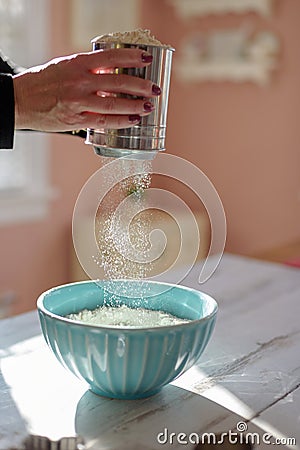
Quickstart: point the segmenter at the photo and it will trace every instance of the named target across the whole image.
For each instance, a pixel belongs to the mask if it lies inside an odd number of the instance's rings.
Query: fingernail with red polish
[[[160,87],[154,84],[152,86],[152,93],[155,95],[159,95],[161,94],[161,90]]]
[[[142,62],[147,63],[151,63],[153,59],[153,56],[150,54],[144,53],[143,52],[141,56]]]
[[[130,115],[129,118],[129,122],[131,123],[140,122],[141,118],[139,115]]]
[[[154,105],[150,102],[145,102],[144,105],[144,111],[146,112],[150,112],[154,109]]]

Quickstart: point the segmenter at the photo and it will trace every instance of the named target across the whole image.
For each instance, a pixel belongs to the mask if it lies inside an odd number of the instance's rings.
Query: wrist
[[[22,105],[21,83],[19,83],[19,75],[15,76],[13,76],[14,92],[15,112],[15,129],[22,129],[26,128],[26,124],[22,118],[21,110],[20,105]]]

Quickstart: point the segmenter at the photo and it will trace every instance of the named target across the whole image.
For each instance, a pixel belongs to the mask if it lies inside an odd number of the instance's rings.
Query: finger
[[[138,77],[131,76],[124,74],[101,74],[100,76],[96,75],[91,76],[93,84],[98,87],[97,91],[101,92],[120,93],[139,96],[148,97],[154,97],[161,94],[161,89],[150,80],[145,80]]]
[[[85,104],[81,104],[81,109],[92,112],[97,113],[103,114],[124,115],[145,115],[151,113],[155,108],[152,102],[139,99],[129,99],[110,96],[105,97],[101,97],[98,95],[90,95],[84,100],[88,100]]]
[[[141,49],[135,49],[126,48],[122,49],[116,49],[100,50],[92,52],[78,54],[77,57],[85,68],[92,71],[98,68],[107,68],[124,67],[128,68],[137,67],[137,68],[146,66],[152,62],[152,55],[149,53]]]
[[[135,125],[139,124],[141,117],[138,115],[118,115],[98,114],[86,112],[81,113],[80,127],[85,128],[102,129],[100,128],[112,129],[116,129],[129,128]]]

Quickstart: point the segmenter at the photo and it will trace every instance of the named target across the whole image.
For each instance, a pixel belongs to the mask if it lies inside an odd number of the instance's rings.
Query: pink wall
[[[247,83],[241,85],[229,83],[201,83],[189,84],[179,81],[173,71],[170,101],[168,128],[168,152],[182,156],[194,163],[208,175],[215,185],[223,201],[228,221],[228,236],[227,249],[232,252],[249,254],[281,244],[300,237],[299,229],[300,161],[299,143],[300,137],[300,104],[299,100],[300,68],[299,48],[300,36],[300,3],[293,0],[279,0],[273,19],[266,20],[250,15],[258,26],[276,31],[282,40],[282,52],[279,69],[270,86],[263,88]],[[15,307],[15,312],[33,309],[39,293],[48,288],[69,281],[68,258],[71,241],[71,220],[75,200],[84,182],[99,167],[100,162],[90,149],[79,140],[68,136],[52,136],[51,171],[52,183],[59,191],[59,197],[52,202],[49,217],[44,221],[0,228],[0,291],[13,289],[16,293],[18,302]],[[195,19],[187,23],[181,22],[165,0],[142,0],[142,26],[149,28],[162,40],[178,47],[186,32],[193,29],[207,30],[211,27],[235,26],[241,20],[233,14],[223,18]],[[52,0],[52,23],[56,25],[52,38],[52,55],[66,54],[74,50],[70,44],[68,24],[68,1]],[[199,207],[191,195],[189,201],[195,208]]]
[[[51,161],[52,185],[57,188],[59,193],[58,198],[51,202],[50,213],[46,220],[12,226],[1,226],[0,231],[1,264],[0,281],[0,291],[13,290],[17,296],[17,303],[13,309],[17,312],[33,309],[38,295],[43,291],[49,288],[69,281],[69,254],[72,243],[71,232],[71,225],[73,209],[77,196],[85,181],[99,166],[99,158],[93,154],[92,149],[84,145],[80,139],[69,137],[52,137]]]
[[[168,116],[168,152],[185,157],[202,169],[215,185],[223,201],[228,221],[228,234],[227,249],[232,252],[251,254],[300,238],[300,153],[299,149],[300,133],[299,121],[300,113],[300,63],[299,52],[300,30],[300,3],[293,0],[278,0],[272,19],[264,19],[252,13],[242,18],[254,22],[256,30],[263,29],[272,30],[279,35],[283,47],[278,70],[269,86],[262,87],[249,83],[238,84],[227,82],[185,83],[176,78],[176,60],[180,54],[175,54]],[[194,18],[187,22],[180,19],[166,0],[143,0],[143,27],[148,28],[161,40],[178,48],[183,37],[192,30],[206,30],[239,26],[242,17],[233,14],[204,18]]]
[[[70,136],[53,135],[51,139],[51,154],[50,163],[51,183],[58,191],[58,197],[51,202],[50,212],[46,220],[30,223],[6,226],[0,226],[0,291],[13,290],[16,294],[16,303],[14,307],[14,312],[20,312],[33,309],[36,303],[36,299],[39,294],[50,287],[69,281],[69,251],[72,244],[71,227],[73,208],[79,192],[84,183],[89,177],[100,165],[100,160],[94,153],[91,147],[85,145],[81,139]],[[52,0],[52,21],[56,24],[53,38],[51,54],[53,57],[62,54],[68,54],[71,50],[69,39],[67,2]]]

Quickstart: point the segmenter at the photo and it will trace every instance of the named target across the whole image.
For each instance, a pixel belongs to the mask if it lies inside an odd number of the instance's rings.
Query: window
[[[52,192],[49,186],[48,173],[48,138],[46,134],[30,132],[16,132],[14,151],[0,151],[0,224],[10,223],[19,221],[39,219],[45,216]],[[21,66],[28,67],[39,64],[47,59],[47,42],[48,0],[0,0],[0,47],[4,54]]]

